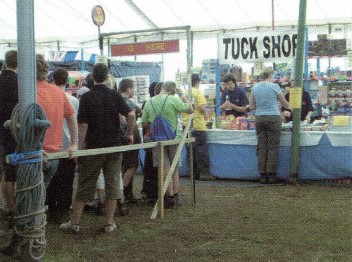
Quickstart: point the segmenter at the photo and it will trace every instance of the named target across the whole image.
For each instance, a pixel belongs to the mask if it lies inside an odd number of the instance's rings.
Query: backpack
[[[163,112],[164,106],[168,97],[168,95],[164,101],[160,114],[157,114],[157,113],[151,99],[150,101],[154,111],[157,115],[151,126],[150,133],[151,131],[151,138],[153,142],[160,141],[171,140],[175,138],[176,136],[176,131],[173,131],[173,130],[169,122],[163,117],[162,118],[161,112]]]

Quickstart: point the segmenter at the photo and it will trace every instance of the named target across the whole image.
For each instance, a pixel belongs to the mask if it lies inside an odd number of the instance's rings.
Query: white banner
[[[219,60],[220,64],[232,64],[249,62],[253,63],[259,60],[265,62],[278,62],[291,61],[296,56],[297,42],[297,34],[293,33],[286,33],[278,34],[274,32],[269,32],[267,33],[259,33],[256,37],[255,33],[243,35],[228,34],[220,35],[218,39],[219,55]]]

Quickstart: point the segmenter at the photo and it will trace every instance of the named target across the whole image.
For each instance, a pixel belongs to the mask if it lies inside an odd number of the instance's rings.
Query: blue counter
[[[298,174],[300,179],[305,180],[338,179],[336,178],[352,178],[352,133],[324,132],[301,132],[300,158]],[[210,171],[212,175],[221,178],[246,179],[255,179],[259,178],[257,166],[256,145],[257,142],[255,132],[248,131],[212,130],[208,131],[209,137]],[[282,132],[279,153],[279,159],[278,174],[281,179],[288,179],[290,174],[291,144],[291,132]],[[221,137],[226,137],[226,142],[221,139]]]
[[[303,180],[316,180],[331,179],[352,178],[352,132],[320,132],[309,131],[305,132],[301,132],[300,147],[299,178]],[[221,130],[215,129],[206,131],[208,135],[208,147],[210,159],[210,173],[214,176],[219,178],[251,180],[259,178],[257,166],[258,164],[256,153],[257,138],[254,131]],[[278,176],[283,179],[288,179],[290,174],[291,144],[291,132],[282,132],[280,140]],[[186,151],[184,147],[182,154],[182,165],[179,170],[180,176],[186,176],[189,174],[186,156]],[[140,150],[141,159],[144,159],[144,151]]]

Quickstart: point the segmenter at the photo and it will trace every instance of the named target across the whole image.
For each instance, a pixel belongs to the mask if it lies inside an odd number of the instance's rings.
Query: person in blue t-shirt
[[[250,109],[255,110],[256,132],[258,143],[257,149],[258,151],[258,168],[260,175],[260,179],[261,183],[277,183],[277,179],[278,153],[279,149],[282,120],[280,115],[280,111],[278,102],[280,102],[283,107],[289,109],[290,105],[285,98],[279,85],[272,82],[272,77],[274,72],[272,68],[266,68],[263,73],[264,80],[261,82],[253,86],[250,101]]]
[[[234,75],[230,73],[229,73],[227,74],[226,74],[223,81],[224,91],[222,92],[221,101],[221,108],[225,111],[225,115],[233,115],[236,117],[241,116],[245,116],[247,107],[248,103],[249,104],[246,92],[243,88],[238,86],[237,83],[236,79]]]

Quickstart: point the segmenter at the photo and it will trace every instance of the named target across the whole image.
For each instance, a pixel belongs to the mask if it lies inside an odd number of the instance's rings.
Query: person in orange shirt
[[[63,121],[66,119],[70,134],[71,140],[71,145],[68,150],[71,157],[73,152],[73,151],[77,149],[78,139],[78,131],[77,120],[75,111],[63,90],[56,86],[47,82],[48,71],[49,67],[43,56],[44,55],[36,54],[37,80],[37,102],[43,109],[48,120],[50,121],[51,125],[47,130],[44,138],[43,149],[46,153],[52,153],[61,151],[63,132]],[[52,177],[56,172],[58,164],[58,160],[53,160],[45,162],[43,168],[45,186],[47,187]]]

